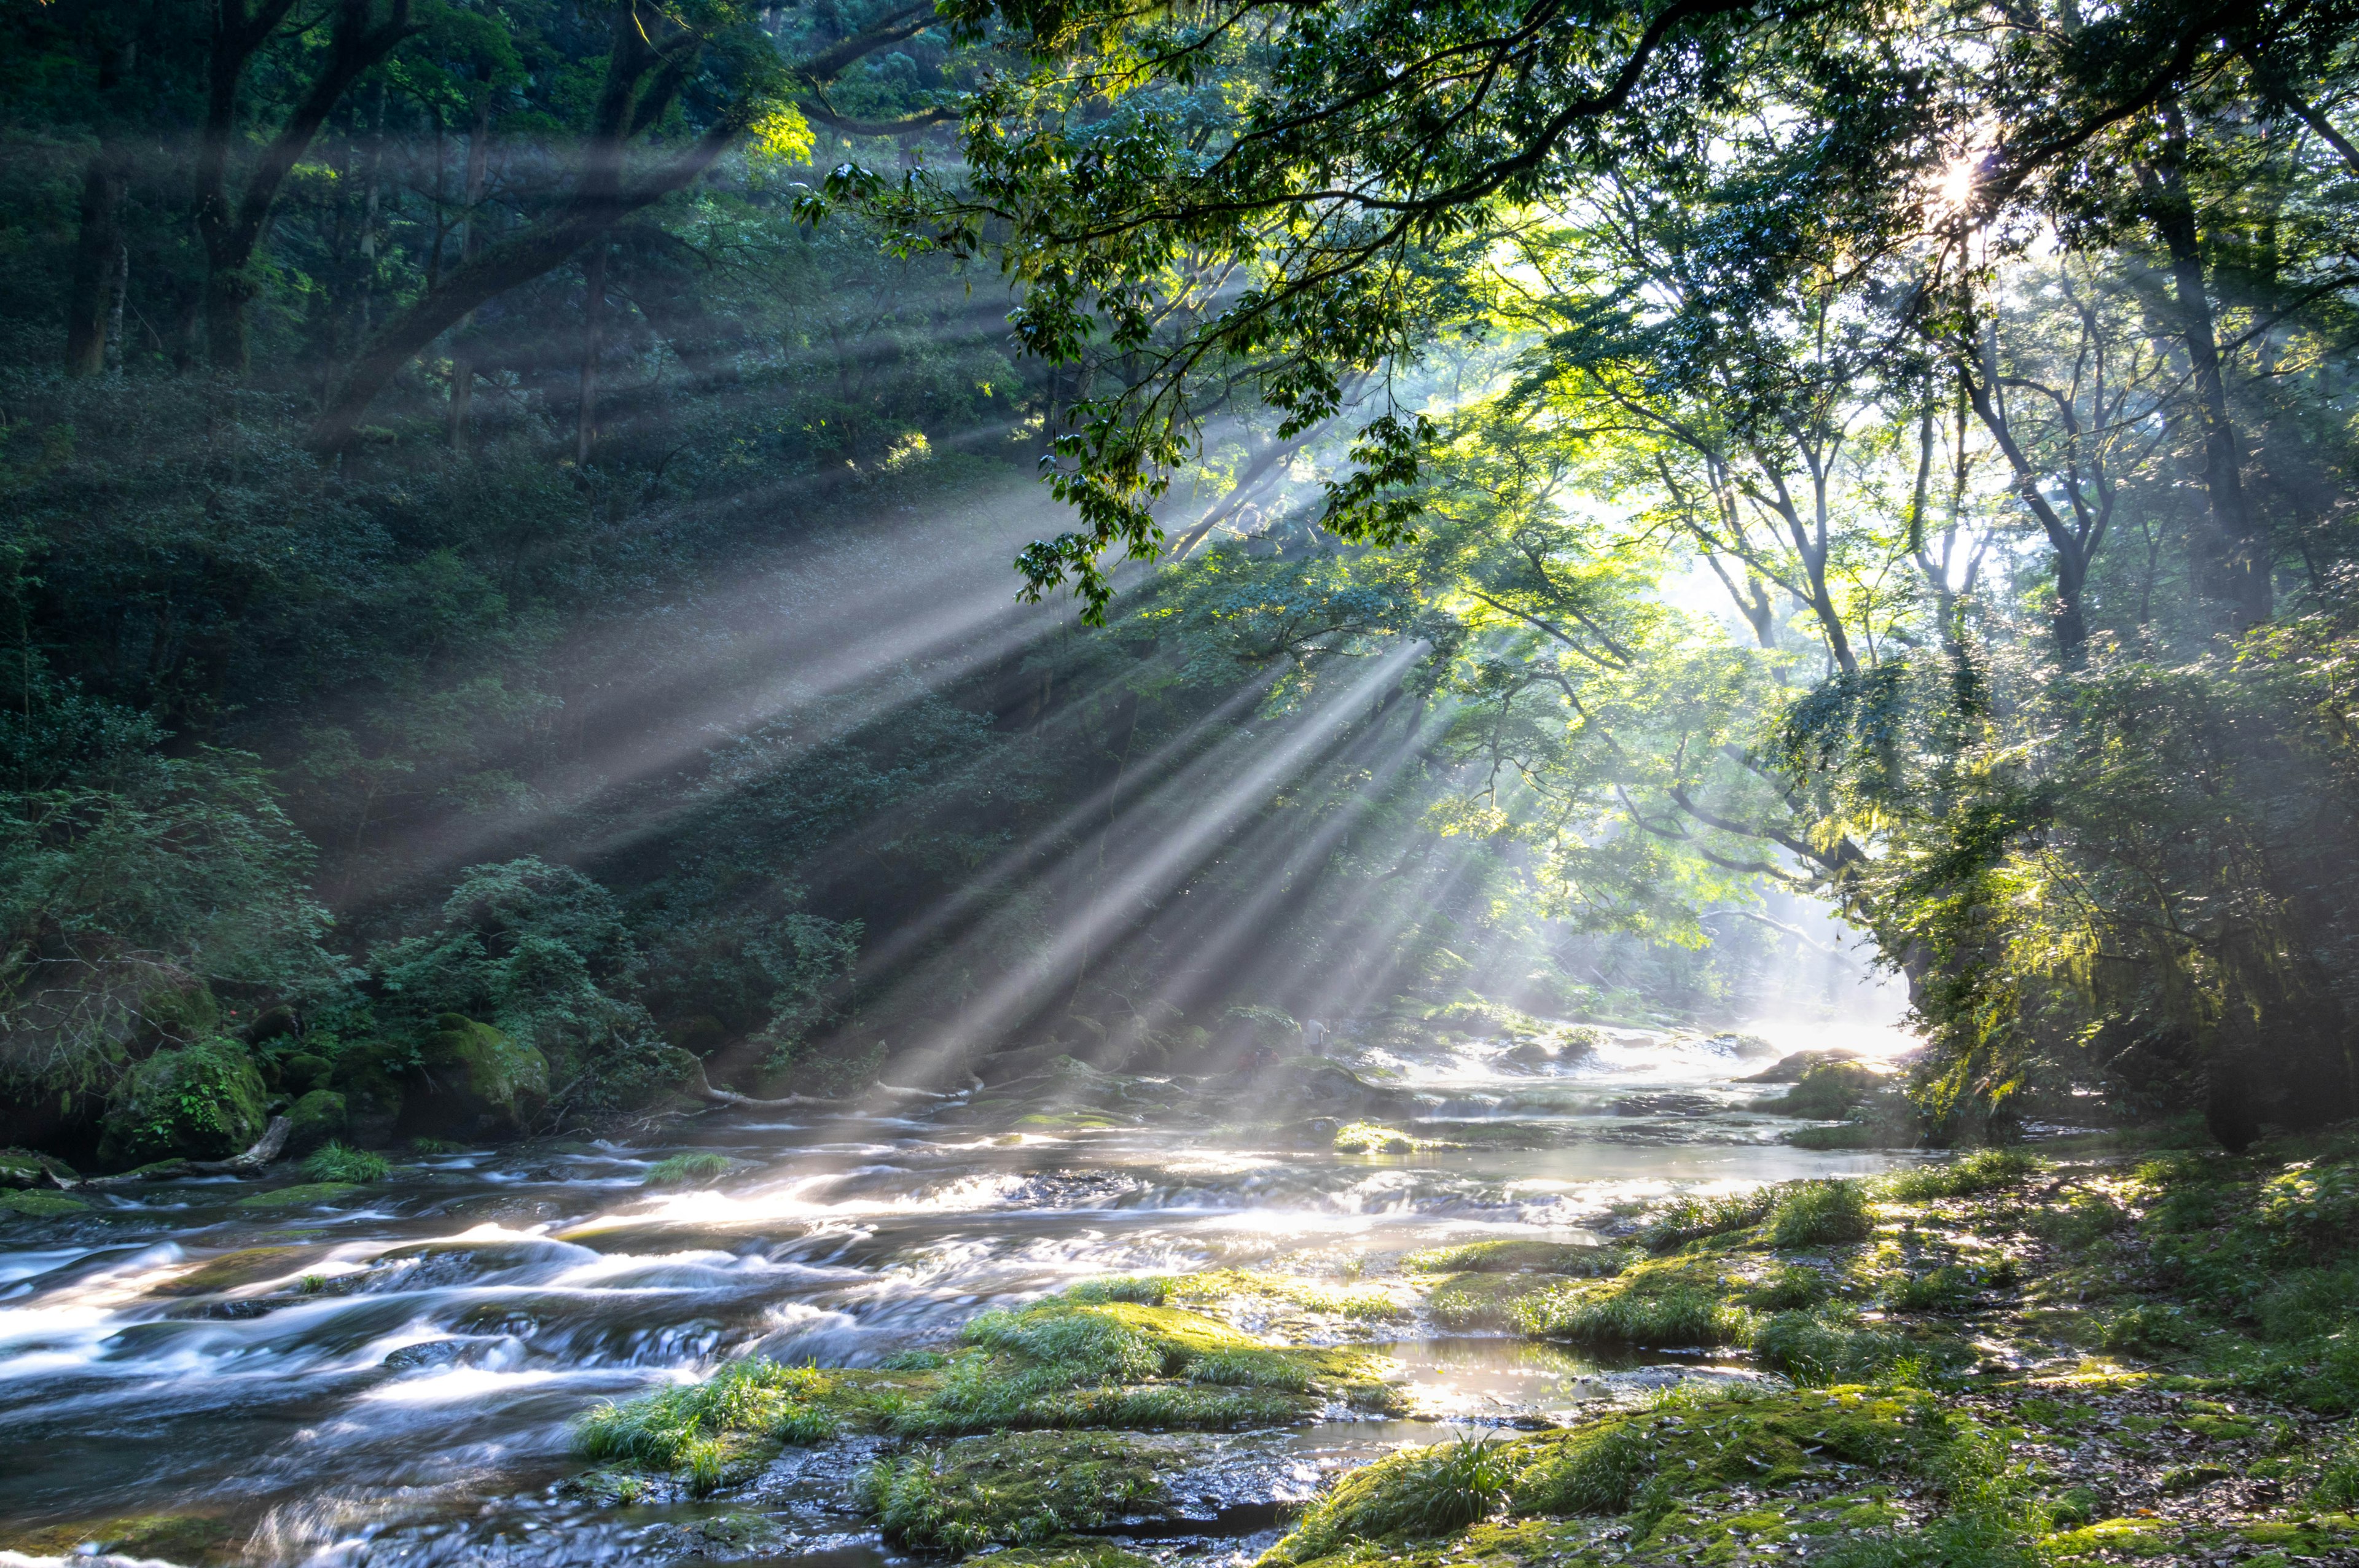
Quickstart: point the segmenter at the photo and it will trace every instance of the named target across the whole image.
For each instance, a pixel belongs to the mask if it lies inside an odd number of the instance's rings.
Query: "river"
[[[602,1399],[623,1399],[756,1349],[797,1363],[857,1367],[950,1336],[971,1316],[1097,1275],[1227,1267],[1378,1281],[1404,1250],[1490,1238],[1593,1238],[1665,1192],[1883,1170],[1902,1155],[1803,1152],[1777,1141],[1792,1123],[1744,1108],[1764,1090],[1733,1081],[1766,1065],[1721,1040],[1624,1031],[1572,1065],[1513,1061],[1497,1042],[1362,1057],[1425,1098],[1419,1134],[1473,1145],[1401,1156],[1359,1156],[1190,1125],[1011,1131],[957,1102],[912,1116],[812,1117],[736,1110],[675,1123],[665,1143],[549,1142],[439,1153],[361,1193],[321,1206],[255,1207],[255,1184],[224,1177],[111,1192],[99,1217],[0,1228],[0,1519],[27,1552],[0,1553],[12,1568],[125,1530],[97,1521],[172,1514],[179,1524],[147,1528],[145,1557],[266,1567],[727,1560],[855,1568],[888,1560],[848,1499],[860,1442],[788,1458],[737,1495],[658,1506],[613,1507],[571,1489],[570,1423]],[[1201,1527],[1166,1534],[1167,1553],[1230,1558],[1265,1541],[1277,1504],[1305,1498],[1322,1474],[1471,1422],[1529,1424],[1562,1417],[1630,1373],[1555,1347],[1440,1332],[1419,1317],[1374,1323],[1306,1314],[1281,1326],[1295,1336],[1386,1345],[1407,1369],[1419,1419],[1346,1422],[1223,1440],[1227,1476],[1209,1483]],[[642,1184],[653,1162],[692,1148],[747,1162],[714,1187],[654,1193]],[[1891,1051],[1907,1043],[1886,1030],[1756,1025],[1778,1050],[1834,1044]]]

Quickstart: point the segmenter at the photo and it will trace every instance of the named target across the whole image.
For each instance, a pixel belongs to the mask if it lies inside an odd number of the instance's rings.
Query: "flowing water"
[[[322,1206],[255,1207],[255,1185],[223,1177],[111,1192],[103,1217],[0,1231],[0,1521],[38,1551],[64,1551],[123,1516],[186,1515],[191,1548],[161,1555],[277,1565],[671,1563],[698,1557],[860,1568],[888,1557],[852,1509],[853,1480],[874,1439],[792,1452],[738,1496],[645,1508],[601,1506],[571,1489],[570,1423],[598,1401],[707,1374],[722,1359],[758,1350],[798,1363],[856,1367],[951,1336],[968,1317],[1096,1275],[1229,1267],[1375,1279],[1408,1249],[1490,1238],[1595,1238],[1651,1195],[1884,1168],[1893,1156],[1803,1152],[1775,1141],[1790,1124],[1741,1108],[1763,1090],[1732,1081],[1765,1065],[1721,1042],[1625,1033],[1573,1065],[1516,1063],[1495,1044],[1357,1059],[1397,1075],[1426,1098],[1423,1136],[1537,1142],[1376,1158],[1151,1124],[1069,1132],[1008,1131],[955,1103],[913,1117],[806,1117],[741,1111],[691,1119],[665,1145],[538,1144],[432,1156],[399,1180]],[[1419,1320],[1375,1325],[1297,1314],[1279,1327],[1299,1337],[1386,1343],[1409,1377],[1419,1419],[1346,1422],[1215,1440],[1194,1522],[1163,1530],[1180,1554],[1234,1555],[1330,1470],[1473,1422],[1536,1424],[1665,1374],[1508,1338],[1445,1335]],[[753,1162],[717,1188],[655,1194],[641,1184],[651,1162],[691,1146]],[[1775,1033],[1777,1047],[1905,1044],[1797,1027]]]

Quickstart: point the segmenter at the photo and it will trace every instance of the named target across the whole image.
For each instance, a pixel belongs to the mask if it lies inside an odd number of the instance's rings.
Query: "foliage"
[[[1506,1498],[1514,1484],[1515,1469],[1501,1445],[1489,1440],[1465,1436],[1448,1443],[1398,1454],[1348,1472],[1321,1494],[1290,1532],[1270,1551],[1271,1562],[1305,1563],[1326,1555],[1343,1541],[1428,1536],[1451,1531],[1484,1516]]]
[[[367,1183],[382,1181],[390,1173],[390,1164],[383,1156],[332,1141],[308,1156],[300,1166],[306,1179],[315,1183]]]
[[[100,1160],[120,1168],[169,1158],[222,1159],[245,1152],[265,1130],[265,1089],[246,1049],[235,1040],[214,1036],[154,1054],[124,1076],[109,1098]]]

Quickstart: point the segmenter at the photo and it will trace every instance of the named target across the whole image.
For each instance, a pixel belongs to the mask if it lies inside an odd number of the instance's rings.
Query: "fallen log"
[[[855,1105],[878,1094],[940,1100],[962,1100],[969,1091],[951,1093],[888,1085],[879,1081],[859,1096],[834,1098],[796,1094],[777,1098],[756,1098],[712,1086],[700,1063],[691,1094],[711,1103],[744,1108],[781,1108],[810,1106],[842,1107]]]
[[[110,1187],[144,1182],[171,1180],[186,1176],[221,1174],[246,1175],[259,1173],[280,1156],[291,1133],[292,1124],[288,1116],[273,1116],[260,1139],[244,1152],[224,1160],[204,1161],[176,1159],[155,1162],[130,1172],[59,1183],[60,1188],[85,1186]]]

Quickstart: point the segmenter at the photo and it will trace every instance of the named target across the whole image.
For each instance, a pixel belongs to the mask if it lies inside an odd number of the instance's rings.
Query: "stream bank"
[[[1741,1040],[1627,1033],[1575,1054],[1488,1043],[1270,1065],[1245,1085],[1109,1076],[1067,1062],[916,1116],[715,1112],[680,1141],[540,1143],[426,1152],[369,1182],[174,1180],[90,1194],[16,1188],[0,1271],[0,1406],[17,1459],[0,1480],[1,1545],[33,1560],[77,1552],[183,1565],[756,1562],[837,1568],[975,1554],[1111,1568],[1124,1562],[1774,1561],[1909,1562],[2330,1557],[2358,1541],[2334,1468],[2359,1366],[2339,1360],[2343,1249],[2359,1204],[2342,1150],[2141,1155],[2093,1138],[1953,1160],[1790,1145],[1793,1120],[1758,1109],[1763,1052]]]

